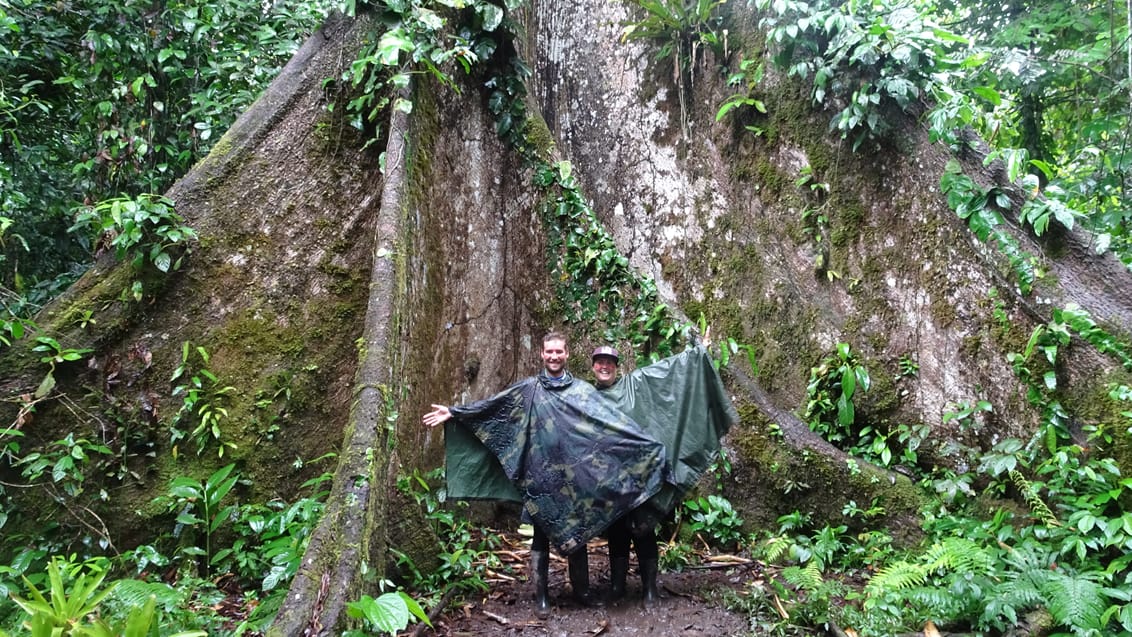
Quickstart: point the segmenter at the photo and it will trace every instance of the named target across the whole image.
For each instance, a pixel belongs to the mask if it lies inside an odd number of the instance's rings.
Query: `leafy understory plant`
[[[721,496],[714,494],[689,500],[683,505],[689,524],[690,530],[694,533],[707,535],[716,546],[727,547],[733,547],[743,539],[742,526],[744,522],[734,509],[730,501]]]
[[[22,339],[29,329],[34,331],[36,327],[35,323],[29,319],[18,316],[13,313],[10,308],[6,310],[7,316],[0,318],[0,344],[6,346],[10,346],[12,342]]]
[[[399,564],[413,574],[414,590],[444,591],[452,588],[471,593],[481,593],[488,590],[488,569],[499,569],[503,565],[493,551],[498,541],[494,536],[484,536],[477,541],[473,528],[466,516],[459,514],[459,509],[444,506],[445,492],[431,490],[428,482],[441,479],[441,469],[423,476],[417,473],[398,478],[398,489],[412,498],[424,510],[425,516],[437,536],[444,539],[439,555],[440,566],[430,573],[423,573],[406,553],[397,551]],[[466,507],[466,502],[459,502],[457,507]]]
[[[863,392],[867,392],[871,383],[867,369],[861,364],[847,343],[838,343],[835,356],[825,358],[818,366],[811,369],[811,375],[807,390],[808,398],[804,416],[812,429],[833,443],[850,440],[857,434],[852,430],[856,415],[854,401],[858,388]]]
[[[719,359],[713,361],[716,368],[725,367],[729,365],[733,356],[744,354],[751,373],[756,377],[759,373],[759,366],[757,360],[757,354],[754,346],[746,343],[741,343],[732,337],[728,337],[721,343]]]
[[[917,451],[930,434],[931,426],[923,424],[916,425],[898,424],[894,427],[890,426],[887,430],[877,427],[867,425],[859,430],[857,443],[848,449],[850,453],[877,465],[887,467],[898,464],[907,468],[915,467],[918,461]]]
[[[1041,607],[1049,611],[1056,625],[1071,628],[1075,634],[1102,634],[1111,615],[1108,597],[1120,591],[1106,587],[1097,573],[1081,573],[1057,563],[1056,557],[1031,540],[1015,546],[982,545],[966,539],[948,538],[935,544],[918,558],[893,562],[879,570],[864,588],[863,611],[893,618],[910,614],[930,617],[941,623],[974,616],[976,628],[1000,630],[1017,625],[1022,612]]]
[[[30,616],[25,623],[32,633],[39,635],[70,635],[113,589],[113,584],[99,590],[107,575],[105,571],[88,564],[78,564],[56,557],[47,566],[49,588],[43,593],[25,577],[24,582],[27,587],[29,600],[12,595],[12,600]],[[64,580],[70,580],[69,588]]]
[[[234,463],[219,469],[204,480],[183,476],[172,479],[167,497],[162,498],[168,510],[177,513],[177,528],[174,535],[181,536],[186,529],[203,534],[204,548],[197,546],[193,537],[180,549],[183,555],[203,558],[204,571],[209,573],[215,563],[220,559],[219,554],[214,552],[213,540],[218,529],[231,518],[238,507],[233,504],[222,506],[223,501],[239,480],[239,474],[233,474]]]
[[[226,450],[236,449],[235,443],[223,439],[221,425],[228,416],[226,405],[228,395],[236,390],[234,386],[221,386],[218,377],[207,368],[211,357],[206,349],[200,346],[193,348],[188,340],[182,344],[181,364],[174,371],[170,379],[171,383],[183,381],[172,389],[171,396],[183,396],[181,405],[171,424],[171,437],[174,458],[180,454],[176,442],[187,435],[180,426],[195,426],[187,436],[195,442],[198,456],[214,441],[218,446],[218,457],[224,457]],[[192,353],[200,359],[199,367],[194,365]]]
[[[97,253],[104,249],[113,249],[118,260],[129,262],[136,275],[148,266],[164,273],[180,269],[185,254],[189,251],[189,243],[197,238],[197,232],[184,223],[184,218],[175,211],[174,202],[166,197],[149,193],[144,193],[134,198],[118,196],[81,209],[71,230],[93,235]],[[140,301],[144,293],[142,281],[134,280],[129,291],[136,301]]]
[[[34,451],[16,461],[14,465],[22,467],[21,474],[29,483],[34,483],[46,474],[50,475],[52,484],[59,485],[70,497],[77,497],[83,490],[83,485],[95,456],[112,456],[112,451],[104,445],[84,438],[76,438],[73,432],[63,438],[52,442],[41,451]]]
[[[431,627],[431,623],[427,615],[414,599],[402,591],[384,592],[376,598],[366,595],[357,601],[349,602],[347,606],[347,614],[351,617],[364,620],[368,627],[376,631],[393,635],[403,630],[415,619]],[[347,631],[343,637],[362,637],[369,633],[361,631]]]
[[[727,82],[729,86],[741,86],[744,90],[729,96],[720,106],[714,119],[718,122],[734,109],[752,108],[760,114],[767,114],[766,104],[761,100],[754,97],[754,92],[763,79],[765,71],[764,63],[758,59],[743,59],[740,63],[738,72],[730,75]],[[753,125],[746,125],[745,128],[757,136],[762,134],[763,129]]]
[[[22,624],[33,637],[147,637],[157,621],[156,598],[151,595],[143,605],[133,607],[123,621],[115,622],[99,617],[100,605],[115,589],[117,581],[102,586],[107,576],[105,565],[95,562],[75,563],[74,558],[66,559],[56,556],[47,565],[47,587],[43,592],[24,577],[29,594],[27,599],[12,595],[12,600],[27,614]],[[170,637],[205,637],[207,633],[200,631],[179,632]]]
[[[46,363],[50,368],[35,392],[35,398],[39,399],[47,396],[54,389],[56,382],[55,377],[56,365],[68,362],[79,361],[94,350],[87,348],[65,348],[55,339],[48,336],[38,336],[33,351],[42,353],[40,362]]]
[[[215,551],[210,561],[218,571],[233,573],[250,582],[259,582],[259,589],[268,593],[289,582],[298,570],[312,532],[324,509],[323,503],[329,491],[320,487],[331,480],[331,474],[323,474],[304,483],[299,489],[311,487],[316,489],[310,496],[301,498],[290,504],[275,500],[265,504],[251,503],[243,504],[232,514],[234,530],[239,537],[228,546]]]

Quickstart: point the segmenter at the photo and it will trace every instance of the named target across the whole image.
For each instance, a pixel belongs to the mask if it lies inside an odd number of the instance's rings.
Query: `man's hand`
[[[422,419],[423,424],[428,427],[434,427],[446,421],[451,418],[451,413],[448,407],[443,405],[431,404],[433,410],[425,414]]]

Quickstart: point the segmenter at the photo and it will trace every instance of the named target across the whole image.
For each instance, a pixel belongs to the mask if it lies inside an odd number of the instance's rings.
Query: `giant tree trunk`
[[[95,371],[70,370],[73,382],[130,374],[129,386],[103,384],[138,414],[142,398],[173,409],[166,381],[186,339],[213,351],[213,370],[239,390],[230,425],[242,470],[262,493],[288,494],[301,477],[289,469],[295,455],[311,459],[342,441],[331,501],[276,624],[274,634],[327,633],[342,625],[344,603],[367,591],[362,566],[382,572],[387,548],[427,536],[391,507],[395,474],[440,462],[441,434],[417,425],[430,402],[455,403],[483,397],[536,370],[540,335],[556,327],[540,209],[546,195],[532,185],[530,169],[499,140],[479,84],[468,79],[459,94],[428,80],[414,84],[412,114],[392,116],[383,139],[385,173],[339,118],[324,111],[324,78],[339,77],[371,27],[368,21],[334,19],[304,47],[269,91],[171,195],[203,238],[187,266],[146,306],[116,304],[103,269],[93,272],[52,310],[58,318],[78,306],[126,307],[120,321],[100,323],[101,333],[66,332],[98,346]],[[655,279],[664,301],[692,320],[703,315],[716,333],[755,346],[761,368],[757,376],[734,364],[727,377],[743,418],[727,442],[738,455],[727,493],[748,521],[762,526],[797,508],[833,522],[848,500],[882,502],[891,525],[910,529],[919,502],[907,478],[857,463],[812,434],[798,417],[811,367],[844,341],[863,357],[876,384],[857,413],[877,425],[927,423],[933,432],[922,461],[947,464],[941,443],[958,438],[975,447],[1030,432],[1037,421],[1004,354],[1019,350],[1053,305],[1073,300],[1112,325],[1132,325],[1131,276],[1112,259],[1091,255],[1075,235],[1054,255],[1017,233],[1053,274],[1030,297],[1018,293],[994,248],[980,243],[946,205],[936,186],[950,153],[931,144],[910,118],[883,149],[855,154],[826,130],[830,113],[812,112],[806,92],[782,77],[769,82],[763,137],[714,120],[716,105],[730,93],[717,67],[737,60],[698,59],[681,94],[650,43],[620,43],[618,36],[630,5],[602,0],[534,0],[519,16],[527,28],[517,50],[531,68],[529,111],[549,128],[561,158],[571,160],[595,209],[635,268]],[[1082,414],[1108,380],[1128,375],[1089,348],[1075,348],[1063,362],[1064,404]],[[271,437],[255,429],[255,398],[284,376],[306,391]],[[828,229],[817,244],[802,230],[806,193],[792,184],[805,166],[830,185]],[[995,408],[973,433],[943,422],[950,403],[987,399]],[[160,479],[178,470],[154,425],[151,434],[163,452],[149,482],[130,487],[138,499],[161,492]],[[580,340],[570,367],[584,377],[591,341]],[[37,380],[31,370],[8,390],[27,391]],[[899,375],[900,358],[918,363],[918,376]],[[753,25],[753,18],[736,5],[733,24]],[[1010,319],[1006,327],[991,317],[996,301]],[[152,363],[129,358],[139,348],[152,354]],[[138,522],[124,519],[114,541]],[[749,52],[760,38],[746,33]]]
[[[389,528],[401,546],[428,539],[419,517],[397,500],[389,472],[395,470],[388,416],[395,411],[394,347],[389,339],[399,283],[393,265],[401,205],[401,171],[391,167],[383,178],[376,151],[362,151],[362,137],[328,108],[324,80],[337,81],[373,28],[369,20],[333,19],[303,47],[267,91],[215,146],[212,153],[167,193],[201,238],[183,269],[166,278],[144,272],[148,294],[140,304],[126,299],[131,272],[107,257],[37,318],[41,327],[67,347],[96,349],[88,365],[59,366],[57,388],[29,414],[11,408],[31,443],[46,443],[70,432],[111,445],[131,472],[106,503],[63,507],[29,489],[15,504],[27,525],[54,523],[100,533],[115,548],[124,549],[173,529],[173,520],[150,504],[176,475],[204,476],[230,461],[251,486],[237,490],[242,500],[296,499],[300,484],[328,468],[310,461],[336,451],[338,463],[331,500],[293,589],[318,613],[286,610],[279,621],[288,626],[334,627],[345,602],[360,595],[363,564],[380,577],[386,566]],[[220,422],[222,447],[206,435],[200,452],[189,437],[170,444],[169,424],[182,399],[172,394],[171,372],[182,362],[182,351],[190,353],[191,372],[205,367],[236,390],[222,399],[229,416]],[[6,396],[32,396],[45,370],[22,342],[5,354]],[[398,132],[384,141],[391,155],[405,142],[404,122],[392,122]],[[395,524],[386,525],[385,504],[406,510]],[[96,321],[80,329],[73,316],[90,308]],[[198,345],[211,355],[207,363],[195,355]]]

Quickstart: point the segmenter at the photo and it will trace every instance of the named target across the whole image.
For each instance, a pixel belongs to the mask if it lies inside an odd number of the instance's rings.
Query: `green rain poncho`
[[[739,417],[729,398],[706,350],[700,345],[684,352],[635,370],[599,393],[614,406],[637,422],[647,434],[663,444],[672,479],[636,513],[636,524],[655,524],[668,515],[680,502],[714,460],[720,447],[720,440]]]
[[[645,434],[635,422],[616,409],[591,386],[568,375],[553,379],[544,373],[515,384],[488,399],[450,409],[453,417],[446,426],[448,495],[455,498],[519,499],[535,524],[545,532],[560,554],[569,554],[606,529],[613,521],[642,505],[665,486],[669,473],[663,445]]]
[[[454,418],[446,424],[446,470],[449,496],[458,499],[493,499],[519,501],[562,554],[569,553],[601,533],[618,518],[635,510],[634,524],[654,523],[670,513],[713,461],[723,435],[738,417],[705,350],[700,346],[634,371],[603,391],[568,377],[558,382],[543,375],[523,380],[489,399],[451,409]]]

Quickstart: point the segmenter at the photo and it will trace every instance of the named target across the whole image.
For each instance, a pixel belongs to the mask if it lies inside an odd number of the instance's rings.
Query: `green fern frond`
[[[1028,574],[1020,577],[1002,582],[993,592],[993,597],[1000,599],[1004,603],[1016,608],[1030,608],[1040,605],[1044,600],[1040,584],[1045,582]]]
[[[904,592],[904,597],[921,610],[921,614],[937,621],[948,621],[958,616],[964,609],[963,599],[946,588],[929,586],[912,588]]]
[[[1034,574],[1041,579],[1052,573],[1051,568],[1058,560],[1060,556],[1056,548],[1050,545],[1027,542],[1014,547],[1004,554],[1003,559],[1007,567],[1006,576],[1017,578],[1024,574]]]
[[[1009,474],[1012,481],[1019,490],[1034,516],[1048,526],[1060,526],[1060,523],[1055,515],[1041,498],[1032,484],[1017,469],[1011,469]]]
[[[986,603],[980,614],[979,627],[1001,630],[1018,625],[1020,612],[1024,612],[1044,605],[1044,598],[1033,577],[1023,576],[1017,579],[1005,581],[989,592]]]
[[[119,581],[112,594],[111,598],[127,607],[138,607],[144,605],[151,596],[155,597],[159,608],[169,609],[179,607],[186,601],[183,594],[176,589],[164,583],[158,582],[154,583],[133,579],[124,579]]]
[[[1049,567],[1056,561],[1056,553],[1046,545],[1022,544],[1005,553],[998,577],[999,582],[987,591],[985,605],[980,614],[979,627],[1004,630],[1019,623],[1019,614],[1047,605],[1044,590],[1051,577],[1059,575]]]
[[[878,570],[865,587],[866,596],[871,597],[883,595],[888,592],[904,590],[923,585],[927,578],[928,570],[922,565],[900,561]]]
[[[782,577],[788,582],[794,586],[808,592],[816,590],[822,585],[823,581],[822,575],[818,565],[814,562],[810,562],[803,566],[794,566],[788,567],[782,571]]]
[[[928,572],[943,571],[948,571],[982,575],[993,573],[998,563],[996,557],[979,545],[966,539],[952,537],[936,543],[923,555],[926,562],[925,568]]]
[[[1087,575],[1070,575],[1062,573],[1056,573],[1048,579],[1043,589],[1046,599],[1047,608],[1059,624],[1076,629],[1101,630],[1100,618],[1108,606],[1102,586]]]
[[[767,561],[771,563],[778,562],[783,555],[787,554],[793,544],[791,540],[781,536],[768,538],[764,546],[764,553]]]

